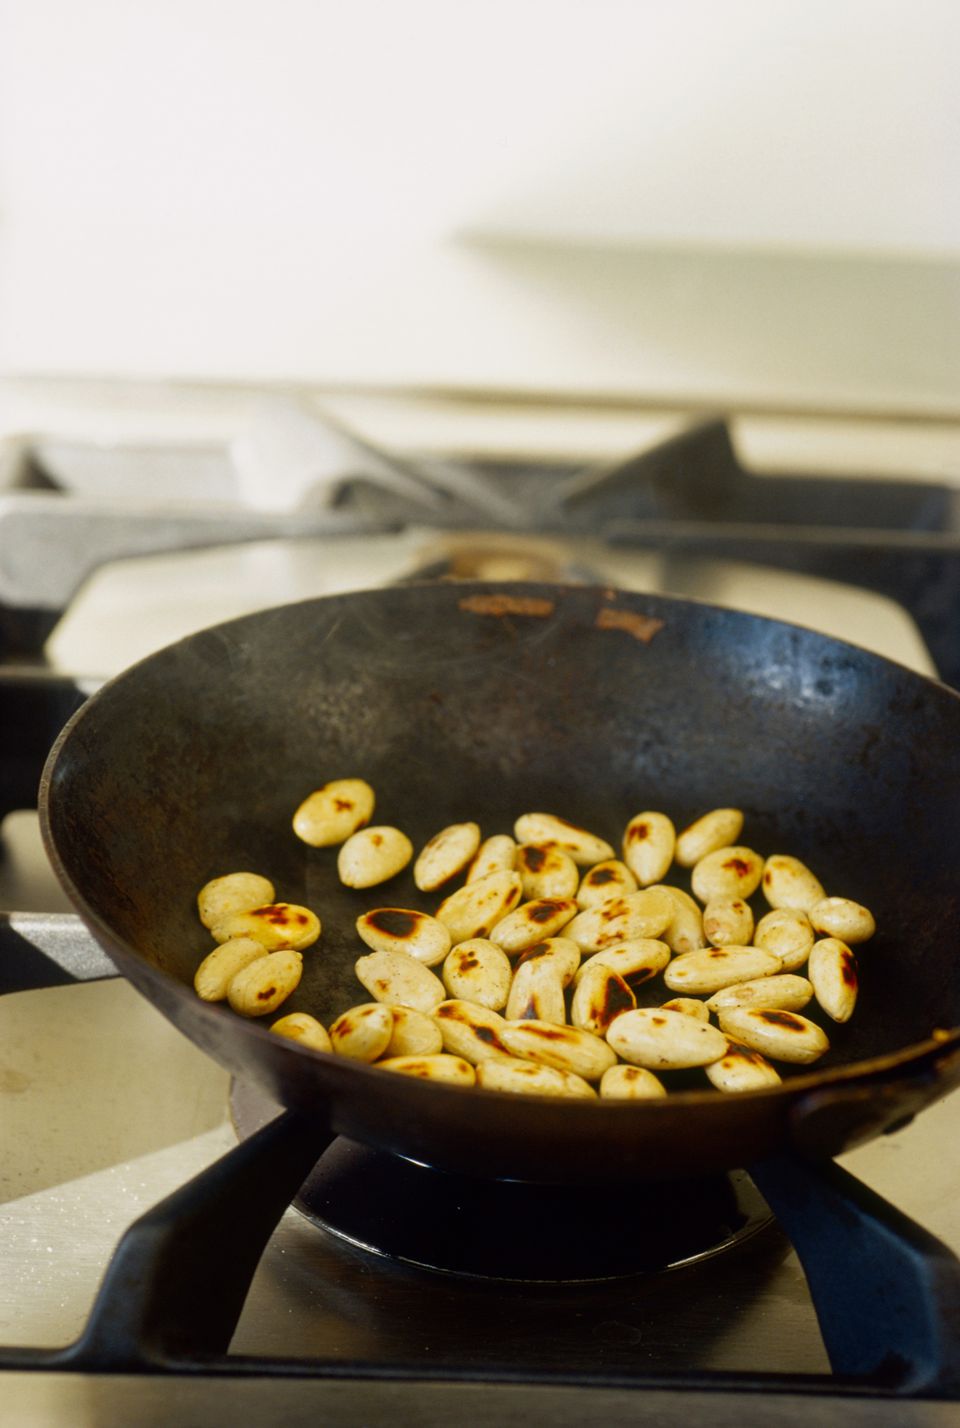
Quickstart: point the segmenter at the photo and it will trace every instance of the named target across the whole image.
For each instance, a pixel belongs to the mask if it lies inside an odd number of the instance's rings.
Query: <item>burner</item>
[[[477,1278],[532,1283],[586,1283],[661,1272],[695,1263],[737,1247],[771,1223],[774,1217],[744,1172],[680,1181],[623,1184],[604,1188],[479,1179],[449,1174],[339,1137],[320,1158],[294,1200],[294,1207],[322,1229],[364,1250],[425,1269]],[[232,1119],[242,1141],[278,1115],[281,1108],[254,1088],[234,1080],[230,1098]]]

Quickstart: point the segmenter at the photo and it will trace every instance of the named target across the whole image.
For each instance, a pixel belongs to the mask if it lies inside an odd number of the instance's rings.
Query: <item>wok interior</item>
[[[880,931],[861,953],[862,996],[852,1023],[829,1029],[833,1049],[818,1069],[898,1050],[960,1020],[960,966],[956,946],[960,893],[955,851],[960,844],[960,700],[951,692],[863,652],[776,622],[683,602],[588,590],[518,587],[513,596],[547,601],[550,613],[482,615],[468,608],[472,587],[425,585],[312,602],[265,612],[189,638],[123,675],[89,703],[53,765],[46,813],[50,837],[75,895],[145,961],[189,987],[197,964],[213,944],[196,917],[195,894],[208,878],[243,868],[271,877],[279,899],[308,904],[323,918],[323,938],[305,954],[303,982],[284,1010],[308,1010],[325,1022],[368,996],[354,977],[357,915],[378,905],[436,908],[441,897],[418,894],[409,871],[381,887],[358,893],[340,885],[334,849],[309,850],[291,833],[290,816],[305,794],[332,777],[362,776],[377,790],[374,821],[400,825],[418,847],[448,822],[476,819],[485,835],[510,831],[518,813],[553,811],[619,844],[624,825],[640,809],[661,809],[681,824],[712,807],[735,804],[746,812],[742,841],[764,854],[787,851],[807,861],[830,892],[852,897],[874,910]],[[656,633],[596,628],[597,610],[611,606],[663,620]],[[646,1000],[668,996],[657,978]]]

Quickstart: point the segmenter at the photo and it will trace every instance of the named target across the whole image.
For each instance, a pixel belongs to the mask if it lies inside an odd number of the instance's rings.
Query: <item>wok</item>
[[[549,585],[420,584],[323,599],[267,610],[196,634],[154,655],[105,685],[69,722],[51,753],[40,792],[47,849],[71,900],[122,973],[170,1020],[217,1061],[285,1106],[327,1118],[336,1132],[443,1170],[564,1184],[685,1175],[739,1166],[788,1148],[826,1157],[904,1121],[960,1081],[960,695],[878,656],[786,623],[676,599]],[[336,876],[336,849],[309,849],[291,832],[292,811],[309,791],[334,776],[366,777],[378,793],[374,821],[402,825],[417,846],[447,823],[476,818],[485,834],[509,830],[521,811],[552,810],[614,842],[634,812],[658,807],[682,823],[714,806],[737,805],[746,813],[743,840],[762,853],[790,852],[810,863],[828,889],[871,906],[880,930],[861,952],[862,994],[852,1022],[829,1028],[830,1054],[771,1090],[724,1096],[693,1072],[667,1100],[631,1104],[523,1098],[429,1083],[308,1050],[193,994],[191,976],[211,941],[196,917],[195,892],[211,877],[240,868],[263,872],[275,882],[278,898],[313,906],[325,923],[321,941],[305,953],[303,982],[284,1010],[310,1010],[324,1022],[369,996],[354,978],[357,915],[377,905],[435,907],[406,874],[364,893],[344,888]]]

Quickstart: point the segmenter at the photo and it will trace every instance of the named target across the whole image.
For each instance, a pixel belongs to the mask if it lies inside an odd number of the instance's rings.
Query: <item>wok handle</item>
[[[908,1394],[923,1396],[955,1396],[960,1390],[960,1262],[947,1247],[833,1162],[811,1163],[798,1156],[779,1156],[748,1167],[751,1176],[795,1248],[805,1273],[833,1372]]]
[[[73,914],[21,913],[0,913],[0,994],[116,977],[118,971],[93,938],[79,917]]]

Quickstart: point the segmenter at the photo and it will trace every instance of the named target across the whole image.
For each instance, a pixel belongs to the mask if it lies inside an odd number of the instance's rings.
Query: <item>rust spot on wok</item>
[[[618,630],[623,631],[645,644],[649,643],[664,626],[664,621],[656,617],[648,616],[632,611],[605,606],[598,611],[595,620],[595,627],[601,630]]]
[[[519,615],[540,618],[545,618],[553,614],[555,607],[554,601],[539,597],[521,597],[498,593],[491,593],[465,597],[458,602],[459,608],[468,613],[501,617],[511,615]]]

